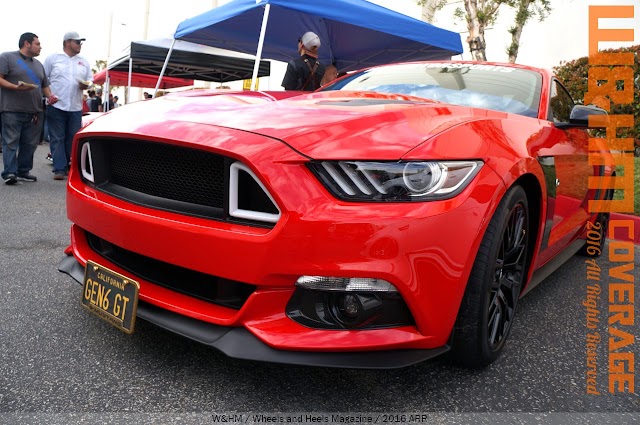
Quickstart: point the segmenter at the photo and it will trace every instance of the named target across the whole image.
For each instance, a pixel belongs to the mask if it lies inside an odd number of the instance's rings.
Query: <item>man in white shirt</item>
[[[77,32],[72,31],[66,33],[63,38],[63,52],[50,55],[44,62],[45,71],[51,85],[51,91],[56,94],[58,101],[53,105],[47,106],[47,122],[49,133],[51,153],[53,158],[54,180],[63,180],[68,172],[73,138],[76,132],[81,128],[82,118],[82,93],[94,80],[89,62],[79,54],[85,38],[81,38]]]

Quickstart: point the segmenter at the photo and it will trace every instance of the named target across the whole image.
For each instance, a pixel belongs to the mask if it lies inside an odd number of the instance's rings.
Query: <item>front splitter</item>
[[[364,369],[392,369],[406,367],[438,356],[450,350],[449,345],[432,349],[412,349],[373,351],[341,352],[295,351],[274,349],[265,344],[243,327],[225,327],[198,320],[169,311],[139,300],[137,310],[137,317],[152,323],[164,329],[212,347],[233,358],[284,364],[322,367]],[[79,283],[83,282],[85,268],[72,256],[65,256],[58,265],[58,270],[70,276]]]

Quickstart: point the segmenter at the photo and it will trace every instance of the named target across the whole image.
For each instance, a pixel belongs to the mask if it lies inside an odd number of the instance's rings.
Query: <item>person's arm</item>
[[[18,83],[20,84],[15,84],[10,82],[3,77],[5,76],[0,74],[0,87],[4,89],[22,91],[28,91],[32,90],[37,87],[38,86],[36,86],[32,84],[28,84],[21,82]]]
[[[43,87],[42,90],[43,94],[47,99],[48,104],[51,105],[55,104],[58,100],[57,96],[54,95],[51,91],[49,86],[45,87]]]
[[[44,79],[43,77],[42,84],[42,89],[43,97],[44,95],[47,99],[47,104],[51,105],[55,104],[58,100],[57,96],[54,95],[51,91],[50,87],[50,83],[46,69],[43,63],[43,68],[45,72]]]
[[[89,88],[93,81],[93,76],[89,68],[88,70],[86,66],[84,68],[84,75],[83,73],[81,80],[80,78],[76,79],[78,80],[78,84],[81,90],[85,90]],[[77,65],[75,66],[79,66],[81,65]]]
[[[93,84],[93,78],[94,78],[92,70],[88,67],[89,66],[85,67],[85,74],[86,72],[85,79],[86,81],[90,82],[90,86],[92,82]],[[88,63],[86,60],[84,61]]]
[[[291,60],[287,65],[287,69],[281,85],[286,90],[296,90],[299,85],[297,71],[295,66]]]
[[[47,57],[44,62],[43,65],[45,71],[45,75],[46,75],[48,79],[51,75],[52,68],[53,66],[52,62],[53,62],[52,56],[51,55]]]
[[[85,67],[84,68],[85,71],[83,77],[82,75],[82,80],[78,80],[78,83],[81,90],[85,90],[89,88],[93,81],[93,75],[90,70]]]

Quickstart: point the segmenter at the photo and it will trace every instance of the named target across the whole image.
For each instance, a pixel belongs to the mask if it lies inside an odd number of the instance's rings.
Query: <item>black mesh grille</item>
[[[183,148],[170,145],[126,140],[118,140],[109,144],[111,173],[110,180],[113,184],[139,192],[158,197],[211,207],[222,208],[224,201],[224,157],[204,151]]]
[[[129,202],[149,207],[183,214],[220,220],[234,221],[262,227],[272,227],[272,223],[234,218],[228,215],[228,203],[229,169],[234,159],[206,151],[167,144],[130,139],[104,138],[94,138],[83,141],[90,144],[92,168],[88,167],[84,171],[89,173],[93,172],[93,185],[99,190]],[[274,214],[278,212],[276,207],[258,184],[248,174],[241,180],[237,189],[241,209]],[[79,157],[77,163],[82,164],[82,158]],[[77,149],[80,155],[83,149]]]
[[[90,247],[97,253],[130,273],[135,277],[141,278],[147,281],[190,296],[212,303],[239,310],[255,289],[254,285],[238,282],[184,268],[146,257],[117,246],[90,233],[86,233]]]

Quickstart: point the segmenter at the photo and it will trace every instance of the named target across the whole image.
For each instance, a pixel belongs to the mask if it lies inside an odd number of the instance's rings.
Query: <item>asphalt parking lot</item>
[[[608,380],[608,298],[604,290],[598,301],[597,329],[603,338],[597,349],[597,395],[586,394],[587,335],[585,302],[588,284],[584,259],[576,256],[522,300],[513,332],[501,358],[483,371],[469,371],[452,366],[446,357],[400,370],[372,371],[293,367],[231,359],[211,349],[139,321],[133,336],[124,335],[80,306],[81,286],[56,268],[68,243],[69,224],[65,212],[65,181],[53,181],[50,164],[45,160],[48,147],[44,144],[37,149],[33,173],[40,179],[35,183],[21,182],[14,186],[0,185],[0,302],[2,317],[0,328],[0,423],[213,423],[228,422],[261,423],[287,422],[312,423],[316,417],[320,422],[423,423],[616,423],[631,423],[640,419],[640,381],[635,380],[635,393],[610,394]],[[640,338],[640,319],[625,329]],[[612,265],[602,258],[603,284]],[[635,247],[635,265],[640,264],[640,247]],[[637,341],[628,351],[638,352]]]

